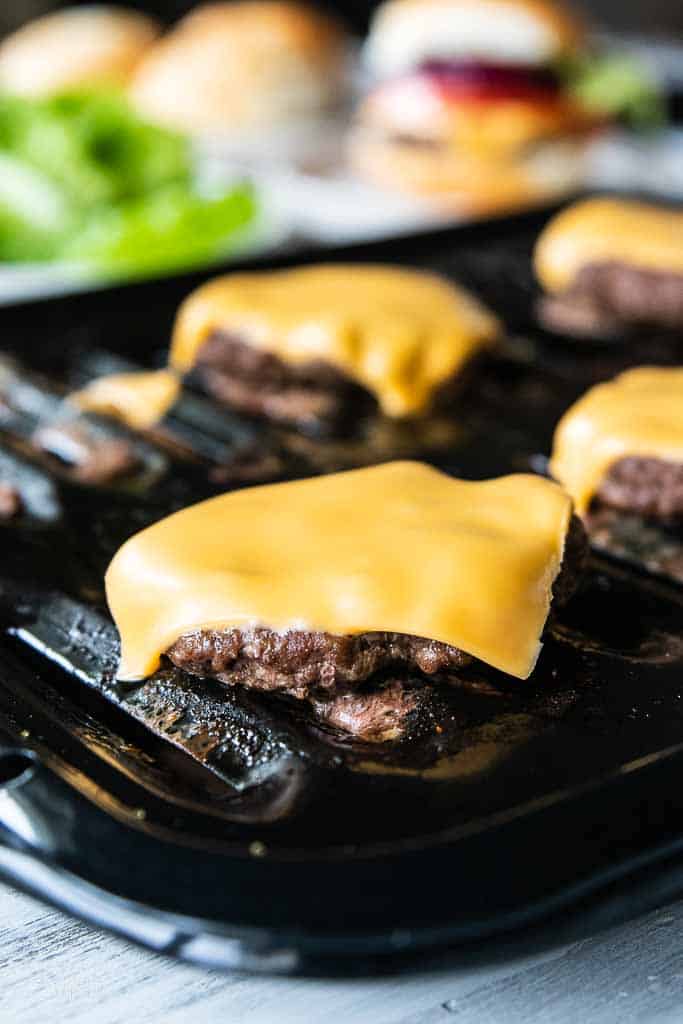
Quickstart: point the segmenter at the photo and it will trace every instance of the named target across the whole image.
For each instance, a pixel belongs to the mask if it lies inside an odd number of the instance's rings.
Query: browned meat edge
[[[277,422],[309,427],[335,428],[350,419],[376,411],[377,403],[374,396],[335,367],[321,360],[294,365],[223,332],[218,331],[211,335],[199,352],[196,367],[203,386],[220,401],[240,411]],[[459,389],[467,383],[481,356],[474,355],[467,365],[435,392],[434,405],[451,401]]]
[[[610,333],[622,325],[652,324],[672,329],[683,327],[683,275],[644,269],[617,262],[591,263],[581,268],[570,287],[561,295],[544,297],[539,306],[540,318],[549,329],[582,335]]]
[[[683,538],[671,532],[671,524],[649,519],[595,502],[586,517],[586,523],[592,547],[631,563],[636,564],[650,572],[669,578],[683,584]]]
[[[380,686],[364,691],[354,691],[338,694],[328,699],[312,701],[312,707],[319,721],[341,732],[370,743],[384,742],[400,739],[407,729],[411,721],[415,721],[423,705],[429,701],[425,688],[405,685],[402,680],[390,679]]]
[[[275,692],[324,704],[355,691],[386,670],[410,672],[430,676],[452,673],[471,664],[474,659],[458,648],[424,638],[394,633],[378,632],[353,635],[333,635],[322,632],[293,630],[280,633],[264,627],[246,629],[200,630],[183,635],[168,649],[167,656],[179,668],[201,676],[214,678],[229,685],[239,684],[266,692]],[[577,516],[573,516],[567,538],[562,568],[553,587],[553,600],[556,605],[564,604],[576,589],[586,556],[587,544],[584,528]]]
[[[331,365],[320,360],[297,365],[289,364],[275,355],[248,344],[224,332],[214,332],[199,351],[196,366],[204,387],[220,401],[240,411],[279,422],[313,426],[334,425],[343,419],[350,411],[370,411],[376,404],[368,392]]]
[[[394,633],[377,632],[354,635],[335,635],[314,631],[292,630],[280,633],[264,627],[254,627],[249,629],[201,630],[185,634],[168,650],[167,655],[178,667],[199,675],[213,677],[230,685],[239,684],[269,692],[283,692],[299,699],[325,698],[342,690],[358,687],[384,669],[402,667],[429,675],[466,666],[473,659],[458,649],[435,641]]]
[[[683,521],[683,463],[676,463],[656,458],[631,456],[622,459],[613,464],[604,478],[596,495],[596,502],[610,507],[669,522]]]

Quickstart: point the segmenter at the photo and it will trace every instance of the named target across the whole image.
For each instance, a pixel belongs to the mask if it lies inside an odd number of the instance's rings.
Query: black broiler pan
[[[410,428],[370,417],[353,422],[340,437],[313,436],[265,426],[222,410],[190,385],[166,421],[143,437],[105,419],[68,412],[62,397],[92,377],[120,368],[162,364],[176,306],[199,279],[197,275],[110,289],[0,311],[0,480],[21,497],[21,510],[0,524],[0,874],[71,912],[149,946],[197,962],[267,970],[338,969],[378,963],[529,924],[664,859],[675,858],[683,846],[683,605],[678,538],[636,520],[602,530],[581,589],[551,625],[533,683],[512,682],[491,670],[459,687],[430,687],[396,739],[387,743],[351,742],[291,702],[191,678],[169,665],[141,684],[116,683],[117,637],[103,600],[102,572],[124,538],[176,508],[227,489],[404,457],[421,458],[461,477],[482,478],[517,470],[544,472],[554,425],[567,406],[591,384],[637,362],[681,363],[683,342],[670,334],[635,336],[619,343],[579,342],[544,332],[535,321],[530,252],[547,214],[532,214],[325,254],[327,259],[389,261],[436,269],[471,287],[508,325],[506,341],[473,374],[459,400]]]

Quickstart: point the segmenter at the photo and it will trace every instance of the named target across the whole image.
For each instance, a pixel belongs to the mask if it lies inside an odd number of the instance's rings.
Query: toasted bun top
[[[370,69],[380,77],[399,74],[426,60],[471,59],[502,63],[532,65],[545,64],[580,47],[584,37],[583,28],[573,15],[559,4],[548,0],[386,0],[376,12],[365,49],[365,59]]]
[[[146,51],[159,35],[160,28],[153,20],[134,11],[119,7],[99,5],[67,9],[47,15],[29,23],[0,43],[0,87],[14,93],[30,95],[46,95],[78,84],[119,83],[125,82]]]
[[[146,115],[192,131],[247,128],[319,110],[338,99],[347,68],[348,48],[346,33],[333,19],[290,0],[243,0],[239,2],[210,4],[197,8],[154,48],[138,70],[131,88],[132,99]]]

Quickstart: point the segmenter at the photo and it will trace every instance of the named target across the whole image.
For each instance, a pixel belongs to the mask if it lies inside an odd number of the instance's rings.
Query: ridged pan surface
[[[506,321],[507,335],[499,350],[476,366],[459,395],[423,422],[407,426],[369,416],[341,438],[313,437],[239,418],[189,386],[169,418],[143,437],[102,418],[77,416],[62,404],[63,395],[102,372],[162,363],[174,310],[199,277],[143,284],[3,311],[0,360],[0,479],[21,493],[23,510],[0,525],[0,619],[1,625],[0,726],[106,814],[135,832],[209,856],[249,855],[252,863],[346,863],[433,849],[473,835],[494,835],[501,824],[561,803],[674,753],[683,740],[683,590],[680,585],[680,537],[632,518],[604,525],[579,593],[553,618],[533,680],[523,684],[479,668],[445,685],[408,681],[424,692],[400,739],[383,744],[353,742],[321,723],[301,704],[198,680],[168,665],[149,680],[136,685],[116,683],[117,635],[105,607],[101,578],[109,560],[124,538],[177,508],[230,488],[406,457],[424,459],[456,475],[476,479],[518,470],[544,472],[554,426],[563,411],[590,385],[636,363],[681,363],[682,338],[648,333],[608,344],[580,342],[544,332],[535,321],[530,253],[544,215],[529,216],[326,255],[326,259],[388,261],[435,269],[471,288]],[[97,472],[98,453],[118,459],[123,451],[128,469],[109,481]],[[144,897],[131,881],[127,896]],[[193,907],[179,897],[172,910]],[[595,864],[610,860],[603,848]]]

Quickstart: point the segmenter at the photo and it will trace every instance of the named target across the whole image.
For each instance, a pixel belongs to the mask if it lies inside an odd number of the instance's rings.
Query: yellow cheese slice
[[[539,280],[546,289],[553,292],[561,291],[569,287],[582,267],[593,263],[618,262],[649,270],[683,274],[683,209],[668,208],[640,202],[606,198],[586,199],[570,206],[553,218],[538,239],[534,257],[535,268]]]
[[[134,429],[149,429],[162,419],[178,398],[180,390],[180,381],[176,374],[166,370],[147,372],[134,372],[108,375],[95,379],[79,391],[69,396],[69,401],[85,411],[114,416]]]
[[[437,387],[455,374],[474,354],[496,337],[500,330],[498,321],[467,293],[435,274],[381,265],[322,265],[275,272],[228,275],[209,282],[191,294],[180,308],[174,329],[170,360],[173,369],[186,373],[194,364],[200,349],[214,330],[222,330],[295,365],[324,359],[374,394],[384,412],[391,416],[405,416],[423,411]]]
[[[140,679],[155,671],[162,653],[182,635],[196,629],[262,625],[281,631],[292,629],[320,630],[339,635],[388,630],[449,643],[512,675],[525,679],[534,668],[551,600],[552,584],[560,568],[572,501],[558,485],[537,476],[517,475],[481,482],[459,481],[421,463],[398,462],[291,483],[262,486],[223,495],[182,510],[132,537],[116,554],[106,574],[107,600],[121,636],[120,679]]]
[[[561,419],[555,433],[550,469],[552,476],[564,486],[573,499],[577,510],[581,515],[587,510],[594,495],[611,465],[626,456],[647,456],[683,463],[683,368],[642,367],[624,373],[613,380],[590,389]]]

